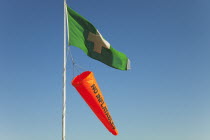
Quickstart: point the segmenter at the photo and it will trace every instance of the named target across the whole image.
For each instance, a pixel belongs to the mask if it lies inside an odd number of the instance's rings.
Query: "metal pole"
[[[66,0],[64,0],[64,61],[63,76],[63,104],[62,119],[62,140],[66,140]]]

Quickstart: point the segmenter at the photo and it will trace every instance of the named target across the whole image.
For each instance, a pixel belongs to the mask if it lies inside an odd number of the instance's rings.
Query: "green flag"
[[[99,32],[90,22],[67,6],[68,22],[68,29],[69,45],[71,45],[77,47],[81,49],[90,57],[97,60],[102,62],[107,65],[114,68],[122,70],[126,70],[130,69],[130,62],[126,55],[116,50],[110,45],[108,41],[105,40]]]

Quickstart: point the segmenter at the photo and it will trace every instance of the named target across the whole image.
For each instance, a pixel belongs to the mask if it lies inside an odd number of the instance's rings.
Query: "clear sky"
[[[88,57],[78,48],[71,47],[72,53],[77,64],[85,68],[79,71],[89,70],[93,71],[107,103],[113,119],[119,131],[119,136],[114,136],[105,129],[70,83],[74,75],[79,74],[76,70],[73,74],[71,61],[68,61],[67,88],[67,140],[174,140],[210,140],[210,29],[210,0],[126,0],[66,0],[70,7],[79,13],[91,22],[109,42],[114,48],[128,55],[131,61],[132,67],[131,71],[122,71],[114,69]],[[63,0],[0,0],[0,140],[61,140],[62,87],[63,47]]]

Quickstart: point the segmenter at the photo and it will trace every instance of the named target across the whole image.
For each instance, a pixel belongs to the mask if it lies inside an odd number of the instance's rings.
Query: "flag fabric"
[[[68,44],[79,48],[83,50],[88,56],[101,62],[111,67],[122,70],[126,70],[130,69],[130,61],[124,53],[118,51],[111,46],[108,41],[106,41],[97,29],[87,20],[69,7],[67,5],[67,12],[68,32]]]

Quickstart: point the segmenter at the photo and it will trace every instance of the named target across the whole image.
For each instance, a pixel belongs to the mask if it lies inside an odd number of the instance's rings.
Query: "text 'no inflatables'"
[[[115,126],[111,116],[109,112],[103,96],[98,85],[94,76],[93,72],[89,71],[86,71],[81,74],[77,76],[72,80],[72,84],[76,89],[82,97],[92,110],[95,114],[109,131],[114,135],[117,135],[118,133],[117,129]]]

